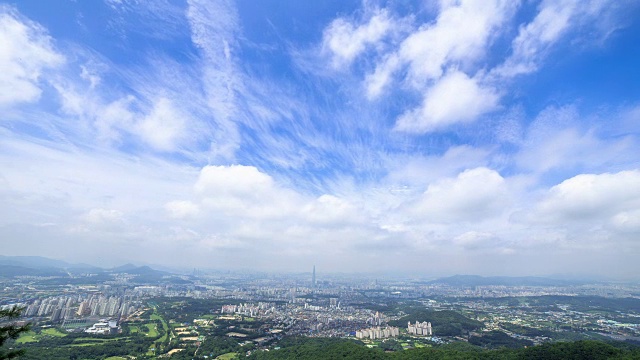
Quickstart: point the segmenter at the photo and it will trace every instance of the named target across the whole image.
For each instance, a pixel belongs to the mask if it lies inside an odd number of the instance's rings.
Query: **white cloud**
[[[271,45],[284,42],[252,44],[252,33],[241,34],[240,18],[232,1],[192,1],[186,12],[164,14],[162,4],[153,10],[156,24],[175,16],[168,31],[153,33],[151,45],[190,33],[194,48],[172,59],[173,53],[136,54],[136,64],[113,63],[67,40],[70,62],[60,72],[52,61],[35,64],[37,76],[24,78],[35,92],[22,94],[33,102],[46,80],[60,93],[41,105],[53,107],[60,99],[63,109],[49,112],[34,105],[23,118],[20,108],[6,117],[26,124],[37,119],[42,133],[27,126],[0,125],[0,238],[25,240],[9,249],[15,253],[27,248],[64,256],[95,256],[95,242],[106,258],[121,254],[158,263],[292,270],[316,258],[337,270],[376,270],[381,261],[400,264],[398,270],[418,269],[428,258],[432,269],[483,271],[487,266],[499,269],[506,254],[514,268],[547,270],[548,248],[618,251],[606,244],[627,244],[619,249],[634,255],[640,223],[636,174],[578,175],[548,190],[542,181],[557,183],[576,173],[614,171],[636,166],[638,110],[629,111],[626,128],[604,116],[594,120],[571,107],[546,109],[528,128],[525,112],[498,128],[499,146],[485,130],[498,122],[486,115],[487,123],[478,134],[428,135],[416,139],[404,134],[434,132],[452,125],[471,122],[499,108],[504,84],[484,75],[492,64],[501,62],[500,54],[487,54],[496,38],[508,43],[510,21],[519,2],[441,1],[437,16],[409,33],[410,24],[426,16],[423,11],[398,20],[391,9],[373,11],[353,22],[342,16],[324,30],[322,74],[294,71],[291,77],[268,73]],[[513,63],[535,70],[548,49],[574,27],[579,13],[593,13],[558,1],[575,15],[543,14],[522,27],[513,48]],[[387,91],[408,96],[373,105],[361,96],[362,82],[352,87],[350,74],[325,68],[327,59],[337,67],[351,66],[356,74],[369,73],[366,82],[371,100]],[[56,52],[45,31],[26,20],[18,21],[46,40],[41,47]],[[116,6],[123,15],[132,16],[144,3],[125,2]],[[242,63],[242,56],[254,53],[266,63]],[[389,134],[389,121],[400,112],[395,133]],[[53,80],[46,76],[50,68],[57,70]],[[399,109],[414,98],[421,102]],[[584,260],[599,256],[585,251]],[[545,1],[540,9],[555,6]],[[336,83],[341,97],[335,99]]]
[[[121,130],[128,129],[134,129],[136,119],[136,115],[130,108],[136,99],[132,96],[127,96],[114,101],[99,109],[91,110],[92,106],[81,98],[73,95],[69,92],[65,92],[66,94],[65,108],[69,111],[91,117],[95,116],[95,125],[98,131],[99,138],[112,142],[119,142],[121,137]],[[89,113],[85,115],[87,111],[95,113]],[[99,105],[94,107],[100,107]]]
[[[112,209],[94,208],[89,211],[80,217],[81,222],[75,225],[72,225],[69,229],[70,232],[93,232],[106,233],[119,232],[121,233],[126,231],[126,223],[123,212]]]
[[[640,233],[640,205],[639,208],[633,210],[620,212],[611,218],[611,224],[615,230],[622,232],[633,232]]]
[[[499,242],[494,233],[489,232],[469,231],[455,237],[453,240],[454,244],[468,250],[474,250],[478,249],[495,247]]]
[[[512,41],[512,54],[503,64],[493,70],[494,74],[504,77],[511,77],[536,71],[542,58],[551,46],[576,25],[587,22],[596,22],[598,17],[604,17],[603,10],[610,6],[610,0],[591,0],[579,2],[571,0],[545,0],[540,4],[536,17],[529,23],[521,27],[518,36]]]
[[[335,19],[325,30],[323,36],[323,48],[331,52],[333,67],[338,68],[348,65],[370,45],[374,45],[382,39],[390,31],[397,25],[390,17],[386,10],[377,10],[367,22],[356,26],[349,21],[343,18]]]
[[[81,78],[89,82],[90,86],[91,89],[95,89],[96,86],[99,85],[102,80],[98,72],[90,66],[88,65],[81,65],[80,68],[81,68],[81,72],[80,74]]]
[[[622,224],[629,220],[633,222],[632,216],[640,207],[640,170],[631,170],[615,173],[593,174],[582,174],[568,179],[550,189],[546,197],[536,206],[536,210],[533,216],[534,220],[561,224],[568,221],[576,221],[590,224],[594,226],[601,224],[613,218],[615,223]]]
[[[422,106],[412,110],[400,116],[396,121],[395,130],[419,133],[430,132],[449,125],[462,122],[469,122],[486,113],[493,110],[497,107],[499,97],[493,89],[478,85],[477,80],[470,78],[464,73],[457,71],[452,71],[441,79],[431,88],[427,91]]]
[[[439,179],[455,176],[464,169],[468,169],[475,168],[487,165],[490,153],[488,149],[476,148],[469,146],[463,145],[448,148],[446,152],[442,155],[420,156],[415,155],[391,156],[387,159],[388,164],[387,166],[388,172],[387,179],[382,183],[408,185],[416,188],[420,187],[424,188],[428,184]]]
[[[138,125],[138,133],[141,138],[155,149],[165,151],[171,151],[176,149],[184,138],[186,134],[186,125],[188,122],[185,115],[167,98],[160,98],[155,103],[151,111]]]
[[[640,150],[637,141],[629,136],[623,136],[607,137],[608,128],[598,129],[597,122],[602,121],[611,124],[618,124],[625,121],[624,114],[620,120],[620,114],[614,113],[601,115],[595,119],[596,125],[590,126],[585,124],[585,117],[578,112],[575,106],[568,106],[560,107],[550,106],[539,113],[526,131],[523,139],[517,141],[519,145],[519,151],[514,157],[515,163],[520,169],[540,174],[553,170],[566,169],[581,169],[585,171],[598,171],[614,165],[617,167],[635,163],[633,154]]]
[[[274,187],[274,181],[270,176],[261,172],[256,168],[252,166],[233,165],[231,166],[207,166],[203,168],[201,172],[195,187],[196,192],[203,195],[213,197],[221,195],[235,195],[260,196]]]
[[[192,156],[209,134],[209,129],[205,122],[196,116],[200,111],[197,94],[180,93],[180,88],[183,84],[172,84],[175,88],[166,88],[153,83],[146,83],[142,78],[129,85],[136,90],[137,95],[123,94],[112,100],[108,100],[105,95],[106,89],[98,87],[89,86],[69,80],[54,84],[61,101],[61,109],[65,114],[77,117],[78,123],[85,126],[77,126],[76,129],[85,130],[76,140],[87,140],[92,143],[96,138],[106,145],[128,145],[133,143],[158,152],[179,152]],[[182,98],[192,95],[192,101],[188,105],[178,106]]]
[[[301,214],[306,221],[323,226],[332,226],[358,222],[362,219],[362,210],[357,208],[352,204],[346,200],[332,195],[322,195],[314,201],[302,207]]]
[[[493,170],[481,167],[464,171],[455,178],[442,179],[429,185],[426,191],[413,210],[417,217],[429,222],[478,222],[484,219],[493,217],[502,212],[509,202],[509,195],[505,180],[500,174]]]
[[[165,204],[165,208],[168,212],[171,217],[179,219],[187,218],[195,216],[199,214],[200,210],[199,206],[189,201],[182,201],[178,200],[176,201],[172,201]]]
[[[106,209],[96,208],[91,210],[82,218],[88,222],[97,224],[104,223],[110,223],[121,222],[123,219],[123,213],[119,211],[111,209]]]
[[[235,121],[239,111],[236,102],[236,93],[240,91],[244,85],[241,73],[237,68],[235,61],[236,38],[239,33],[239,23],[237,11],[231,1],[223,0],[211,1],[189,0],[186,14],[191,30],[191,38],[194,45],[201,50],[202,58],[201,64],[202,70],[202,80],[204,85],[208,107],[214,118],[216,126],[211,143],[211,152],[213,157],[226,160],[233,159],[235,152],[239,146],[240,140],[239,134]]]
[[[374,73],[367,77],[367,93],[370,98],[376,98],[381,94],[393,74],[405,64],[409,66],[406,82],[419,90],[423,89],[432,80],[441,77],[445,69],[453,65],[464,67],[471,65],[484,55],[487,45],[503,23],[516,8],[517,2],[513,1],[442,1],[439,16],[433,24],[426,24],[406,38],[399,46],[398,51],[387,56],[386,60],[379,64]]]
[[[37,101],[41,94],[40,79],[42,74],[46,69],[59,67],[65,60],[63,56],[56,51],[52,44],[52,40],[44,28],[34,22],[21,18],[14,9],[6,5],[0,5],[0,56],[0,102],[0,106],[9,106],[20,103]]]
[[[194,195],[205,217],[207,212],[212,216],[234,217],[238,219],[251,219],[258,222],[268,219],[282,219],[295,213],[299,208],[302,200],[299,194],[281,186],[274,181],[272,177],[252,166],[233,165],[231,166],[205,166],[201,171],[197,181],[194,186]]]
[[[23,221],[39,221],[42,216],[54,218],[56,223],[65,223],[67,219],[76,217],[88,212],[92,209],[116,209],[124,213],[141,214],[148,212],[148,217],[160,212],[165,203],[190,190],[190,180],[198,174],[192,167],[178,165],[147,156],[133,157],[124,155],[98,147],[86,148],[86,152],[80,152],[72,145],[61,143],[41,142],[31,143],[19,139],[11,140],[4,139],[0,144],[0,165],[2,169],[3,189],[6,193],[16,194],[14,207],[33,212],[32,216],[23,215]],[[57,207],[60,211],[53,211],[52,207]],[[40,205],[44,211],[39,210]]]

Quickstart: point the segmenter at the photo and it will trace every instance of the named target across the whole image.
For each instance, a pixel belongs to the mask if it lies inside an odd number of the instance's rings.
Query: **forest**
[[[462,346],[454,344],[437,347],[419,348],[395,352],[386,352],[380,349],[370,349],[354,341],[338,339],[321,339],[300,338],[288,340],[281,349],[267,352],[256,352],[247,358],[252,360],[337,359],[343,359],[366,360],[370,359],[409,360],[425,359],[444,360],[461,360],[465,359],[482,360],[508,360],[525,359],[548,360],[583,359],[595,360],[614,359],[640,359],[640,348],[627,345],[623,343],[609,343],[594,341],[563,342],[523,348],[513,349],[503,348],[495,350],[488,350],[466,344]]]

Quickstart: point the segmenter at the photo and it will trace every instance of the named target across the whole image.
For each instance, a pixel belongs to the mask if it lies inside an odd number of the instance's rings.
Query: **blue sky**
[[[294,271],[306,270],[313,264],[336,271],[408,272],[427,277],[458,273],[499,274],[570,274],[625,278],[637,277],[640,227],[640,26],[640,6],[632,1],[282,1],[26,1],[0,5],[0,170],[0,235],[7,255],[42,255],[109,266],[126,261],[177,266]]]

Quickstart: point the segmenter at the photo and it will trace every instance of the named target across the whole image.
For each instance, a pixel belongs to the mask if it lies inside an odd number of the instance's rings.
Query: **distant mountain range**
[[[166,281],[177,282],[185,282],[184,277],[180,278],[174,272],[158,270],[147,266],[139,266],[129,263],[114,268],[106,269],[86,264],[75,264],[39,256],[6,256],[0,255],[0,277],[29,276],[52,276],[71,277],[78,274],[89,273],[101,275],[93,278],[97,281],[113,278],[108,274],[123,273],[136,275],[136,280],[142,282]],[[428,284],[437,284],[462,287],[487,286],[565,286],[585,284],[584,281],[528,276],[523,277],[493,276],[487,277],[475,275],[455,275],[426,282]]]
[[[98,281],[109,279],[109,274],[118,273],[136,275],[136,280],[143,282],[149,282],[158,281],[172,276],[170,272],[156,270],[146,266],[137,266],[129,263],[121,266],[110,269],[106,269],[86,264],[74,264],[59,260],[36,256],[4,256],[0,255],[0,277],[29,276],[41,276],[46,277],[50,276],[65,277],[71,278],[74,275],[85,273],[91,273],[101,275],[91,279]],[[181,280],[177,278],[173,280]]]
[[[486,277],[475,275],[455,275],[448,277],[442,278],[428,282],[430,284],[439,284],[464,287],[483,286],[566,286],[584,284],[584,282],[579,281],[555,279],[529,276],[521,277],[496,276]]]
[[[101,268],[86,264],[71,264],[61,260],[57,260],[38,256],[4,256],[0,255],[0,265],[8,265],[19,266],[38,269],[56,268],[71,269],[99,269]]]

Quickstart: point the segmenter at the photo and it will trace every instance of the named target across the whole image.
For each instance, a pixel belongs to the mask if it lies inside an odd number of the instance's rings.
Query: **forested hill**
[[[518,360],[522,359],[543,360],[587,359],[592,360],[617,359],[640,359],[640,348],[629,348],[622,345],[618,347],[603,342],[593,341],[564,342],[517,349],[484,350],[478,349],[460,350],[446,346],[435,348],[419,348],[402,351],[390,352],[385,352],[379,349],[370,349],[353,341],[341,339],[323,339],[301,338],[290,342],[289,346],[280,349],[267,352],[255,351],[248,359],[257,360],[338,359],[374,360],[378,359],[401,360],[433,359],[442,360],[452,359],[459,360],[469,359],[486,360]]]
[[[406,327],[408,322],[414,323],[418,321],[422,322],[427,321],[432,323],[434,335],[443,336],[451,336],[462,335],[468,332],[481,328],[484,325],[478,321],[470,319],[454,311],[447,310],[441,311],[435,311],[420,309],[412,312],[398,320],[390,321],[389,324],[393,326]]]

